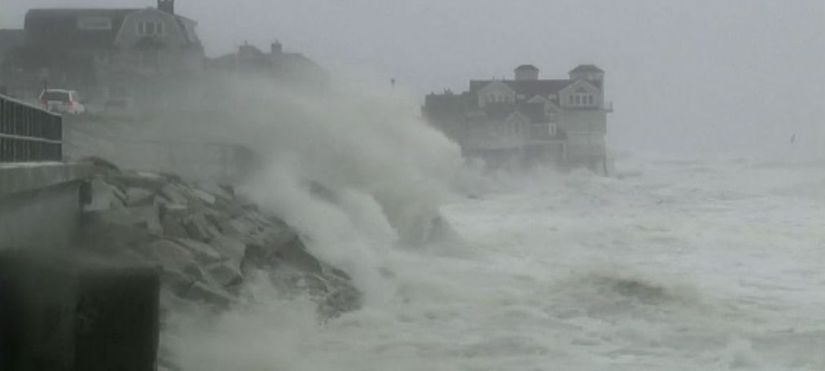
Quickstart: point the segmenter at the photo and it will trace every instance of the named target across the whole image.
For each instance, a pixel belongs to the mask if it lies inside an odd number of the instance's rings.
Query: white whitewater
[[[189,326],[182,332],[177,350],[183,366],[189,370],[732,370],[825,370],[825,208],[825,163],[790,163],[747,160],[682,161],[635,156],[618,160],[619,177],[603,178],[584,172],[534,174],[522,179],[488,179],[473,197],[457,197],[440,209],[464,242],[416,249],[385,245],[388,226],[369,217],[370,207],[344,207],[351,212],[316,211],[316,215],[362,215],[357,221],[326,223],[329,228],[347,227],[357,232],[332,235],[361,248],[351,251],[350,272],[361,270],[359,285],[368,295],[364,308],[320,324],[309,302],[282,300],[262,286],[256,289],[256,302],[198,326]],[[361,196],[352,195],[350,205],[366,204]]]

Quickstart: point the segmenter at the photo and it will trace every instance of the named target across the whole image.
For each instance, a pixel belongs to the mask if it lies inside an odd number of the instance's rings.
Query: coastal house
[[[210,73],[256,78],[272,79],[284,83],[314,86],[322,85],[329,80],[328,73],[315,62],[301,53],[289,52],[285,51],[282,44],[278,41],[271,43],[267,53],[253,45],[246,43],[238,47],[237,51],[215,58],[206,60],[206,68]]]
[[[175,0],[158,0],[157,6],[140,9],[119,9],[105,8],[83,9],[70,8],[30,9],[25,16],[23,45],[6,54],[2,70],[3,80],[16,95],[29,98],[36,95],[44,85],[72,88],[80,91],[86,96],[112,97],[141,95],[141,86],[196,73],[203,69],[204,55],[203,48],[195,30],[197,22],[175,13]]]
[[[510,80],[471,80],[468,91],[458,94],[448,91],[441,94],[430,94],[426,96],[422,114],[433,125],[459,144],[465,157],[482,159],[489,164],[495,166],[504,163],[530,164],[539,163],[550,163],[568,167],[575,166],[585,166],[602,173],[606,165],[606,116],[613,110],[604,100],[604,71],[593,65],[580,65],[570,71],[567,79],[539,79],[539,69],[532,65],[521,65],[514,70],[514,78]]]

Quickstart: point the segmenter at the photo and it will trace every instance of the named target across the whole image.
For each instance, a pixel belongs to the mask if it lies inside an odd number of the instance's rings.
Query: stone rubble
[[[309,294],[319,305],[319,314],[324,318],[357,308],[361,297],[346,274],[320,261],[309,253],[297,233],[282,221],[238,197],[231,187],[213,185],[200,187],[189,184],[172,175],[122,171],[110,166],[98,166],[98,172],[89,184],[91,201],[84,209],[81,245],[95,254],[139,264],[151,264],[159,267],[163,283],[162,310],[169,310],[172,301],[204,304],[223,310],[242,299],[244,283],[258,272],[265,272],[274,284],[288,295]]]

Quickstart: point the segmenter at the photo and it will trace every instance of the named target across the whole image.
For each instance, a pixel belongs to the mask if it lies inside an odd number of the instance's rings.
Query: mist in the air
[[[346,273],[364,298],[360,307],[334,318],[321,318],[312,299],[285,295],[267,280],[249,280],[239,303],[223,313],[186,310],[169,317],[161,341],[182,370],[645,370],[822,370],[825,366],[824,290],[825,186],[825,2],[749,0],[712,1],[514,0],[337,1],[333,0],[178,0],[178,11],[196,20],[209,57],[232,52],[245,43],[262,47],[278,39],[286,49],[305,54],[331,72],[325,83],[283,83],[257,78],[217,76],[182,87],[168,109],[133,132],[152,139],[179,138],[244,145],[258,154],[254,173],[236,190],[295,229],[311,254]],[[584,168],[559,170],[549,166],[520,171],[486,169],[462,157],[460,146],[422,119],[421,108],[426,93],[468,90],[470,80],[509,79],[520,64],[536,65],[542,79],[563,79],[578,64],[594,64],[605,70],[604,94],[615,110],[607,117],[607,146],[616,169],[605,176]],[[28,7],[102,6],[91,0],[0,0],[0,23],[15,27]],[[150,7],[145,0],[106,1],[106,6]]]

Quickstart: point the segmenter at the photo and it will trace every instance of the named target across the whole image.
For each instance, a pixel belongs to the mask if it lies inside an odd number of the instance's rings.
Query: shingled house
[[[606,115],[613,110],[604,102],[604,71],[593,65],[580,65],[570,71],[568,79],[539,79],[539,69],[531,65],[522,65],[515,69],[513,80],[471,80],[469,90],[458,95],[448,90],[441,94],[431,94],[426,97],[422,113],[429,122],[459,144],[465,157],[482,159],[493,166],[505,163],[553,163],[565,166],[585,166],[602,173],[606,165],[605,137],[606,133]]]
[[[44,85],[70,88],[81,91],[84,95],[104,97],[141,94],[141,85],[195,73],[203,69],[204,54],[202,45],[195,31],[196,22],[175,13],[174,0],[158,0],[157,8],[131,9],[77,9],[71,8],[49,9],[32,9],[27,12],[24,25],[24,44],[6,55],[2,71],[4,81],[16,95],[28,98],[36,95]]]

